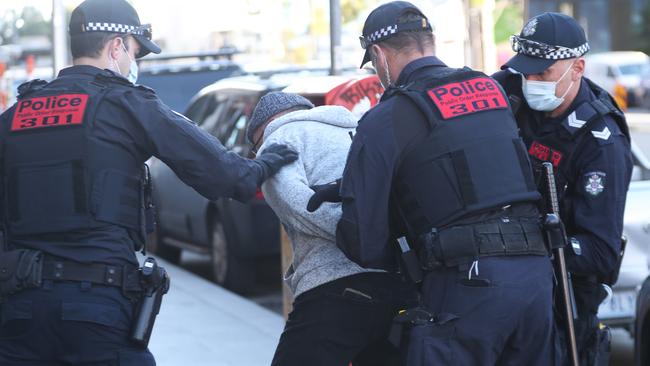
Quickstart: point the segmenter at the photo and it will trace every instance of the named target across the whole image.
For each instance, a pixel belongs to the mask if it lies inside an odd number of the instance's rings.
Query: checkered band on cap
[[[385,27],[378,30],[372,33],[367,36],[367,40],[371,43],[375,43],[387,37],[396,33],[397,31],[397,24],[394,25]]]
[[[140,26],[128,25],[115,23],[95,22],[88,22],[83,25],[83,32],[96,31],[116,33],[135,34],[140,35],[144,35],[144,29]]]
[[[575,48],[569,48],[557,46],[550,50],[538,47],[533,44],[528,43],[520,46],[518,52],[529,56],[552,60],[560,60],[573,58],[582,56],[590,50],[589,44],[587,43]]]

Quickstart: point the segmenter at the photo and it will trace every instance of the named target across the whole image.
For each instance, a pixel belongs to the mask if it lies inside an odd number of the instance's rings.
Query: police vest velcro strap
[[[96,263],[92,264],[83,264],[70,261],[50,258],[46,258],[43,262],[42,275],[42,280],[88,282],[94,284],[119,287],[131,292],[141,291],[142,287],[139,283],[136,268],[131,266],[119,266]]]
[[[433,270],[444,266],[449,267],[469,263],[482,257],[497,256],[538,255],[549,255],[540,226],[539,220],[534,218],[502,218],[474,224],[450,227],[439,231],[432,230],[431,232],[421,235],[418,256],[424,270]]]

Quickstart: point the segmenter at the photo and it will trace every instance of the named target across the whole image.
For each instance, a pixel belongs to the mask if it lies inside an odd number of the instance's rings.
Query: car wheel
[[[211,250],[213,277],[214,281],[226,288],[235,292],[244,293],[251,288],[255,280],[255,269],[251,261],[240,258],[235,255],[231,249],[224,226],[220,221],[216,221],[213,225],[211,240]]]
[[[635,337],[635,353],[636,365],[650,365],[650,276],[644,283],[638,295],[637,301],[637,305]]]
[[[181,252],[182,249],[175,247],[169,245],[164,242],[164,237],[162,233],[156,225],[156,230],[151,236],[147,244],[147,251],[157,255],[162,258],[174,264],[180,264]]]

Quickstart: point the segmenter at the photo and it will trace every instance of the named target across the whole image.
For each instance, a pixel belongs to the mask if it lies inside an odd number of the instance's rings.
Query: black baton
[[[575,302],[570,276],[567,270],[564,249],[567,242],[566,234],[559,215],[559,207],[555,182],[553,171],[553,165],[548,161],[543,164],[548,190],[548,196],[550,203],[551,213],[546,215],[544,226],[550,244],[553,251],[556,275],[562,296],[565,322],[565,330],[567,334],[567,344],[570,354],[572,365],[579,366],[577,346],[575,334],[574,317],[576,313]]]

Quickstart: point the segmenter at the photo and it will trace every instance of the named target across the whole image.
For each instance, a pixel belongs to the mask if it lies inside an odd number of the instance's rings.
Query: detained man
[[[314,107],[310,101],[296,94],[273,92],[261,98],[253,113],[247,134],[249,141],[261,152],[273,143],[281,142],[295,148],[300,157],[261,187],[266,200],[278,216],[287,232],[292,244],[293,258],[284,278],[294,297],[293,307],[279,342],[272,365],[347,365],[351,362],[355,365],[399,365],[399,353],[387,340],[392,319],[400,309],[408,308],[409,300],[415,301],[415,293],[398,275],[376,270],[364,269],[347,258],[335,244],[335,230],[341,214],[341,203],[325,203],[317,212],[310,212],[305,208],[314,192],[311,186],[329,184],[341,176],[351,142],[350,133],[357,127],[357,121],[353,114],[341,106],[328,106]]]

